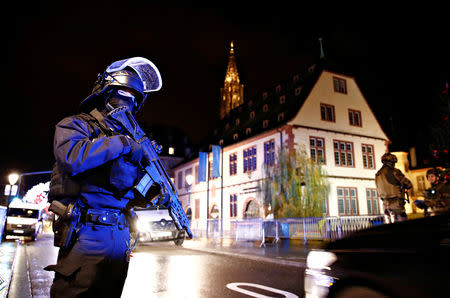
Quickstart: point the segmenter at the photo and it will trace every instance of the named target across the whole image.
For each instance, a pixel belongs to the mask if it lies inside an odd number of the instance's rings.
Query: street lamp
[[[8,177],[9,183],[12,185],[16,184],[19,178],[19,175],[16,173],[11,173]]]
[[[190,208],[190,200],[191,186],[194,180],[194,178],[191,174],[187,175],[185,179],[188,186],[188,208]]]
[[[5,186],[5,191],[4,195],[9,197],[14,196],[17,194],[18,186],[14,184],[16,184],[20,177],[19,174],[15,173],[11,173],[8,177],[9,183],[11,183]]]

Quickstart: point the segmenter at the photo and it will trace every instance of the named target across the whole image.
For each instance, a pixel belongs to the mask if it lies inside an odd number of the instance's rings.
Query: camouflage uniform
[[[394,167],[394,165],[397,160],[394,155],[389,155],[392,156],[391,160],[384,160],[385,155],[384,154],[382,160],[383,166],[376,174],[375,180],[378,194],[382,201],[384,210],[385,220],[386,223],[391,223],[399,221],[403,221],[407,219],[407,216],[405,211],[405,207],[404,189],[410,189],[412,185],[411,181],[407,178],[404,175],[400,170]]]
[[[439,182],[434,185],[427,191],[425,201],[425,205],[431,209],[431,216],[450,212],[450,184],[443,182]]]

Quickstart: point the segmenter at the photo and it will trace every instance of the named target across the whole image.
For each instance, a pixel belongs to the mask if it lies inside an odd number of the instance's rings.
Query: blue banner
[[[199,152],[199,158],[198,177],[198,182],[207,181],[207,161],[208,153],[204,152]]]
[[[214,178],[219,177],[221,176],[220,172],[221,156],[221,147],[217,145],[212,145],[212,152],[213,156],[212,167],[212,177]]]

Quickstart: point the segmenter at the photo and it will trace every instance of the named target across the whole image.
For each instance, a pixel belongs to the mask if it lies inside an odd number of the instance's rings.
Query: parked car
[[[304,280],[305,297],[362,297],[366,298],[375,297],[449,297],[449,291],[447,287],[450,280],[450,219],[448,214],[439,216],[421,218],[393,224],[386,224],[363,230],[358,231],[344,238],[331,242],[322,249],[312,250],[308,254]]]
[[[170,216],[168,210],[164,208],[154,207],[147,208],[136,208],[135,211],[137,215],[137,221],[135,222],[138,233],[138,238],[139,242],[171,241],[173,241],[177,246],[181,246],[183,244],[185,237],[185,232],[177,229],[173,220]]]

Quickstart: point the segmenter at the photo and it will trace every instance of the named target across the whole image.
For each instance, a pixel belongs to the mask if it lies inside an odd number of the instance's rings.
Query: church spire
[[[224,86],[221,90],[220,118],[222,119],[229,114],[231,110],[243,104],[244,99],[243,96],[243,84],[240,83],[237,67],[235,59],[235,53],[234,44],[231,40],[230,46],[230,50],[228,62],[227,70],[224,82]]]

